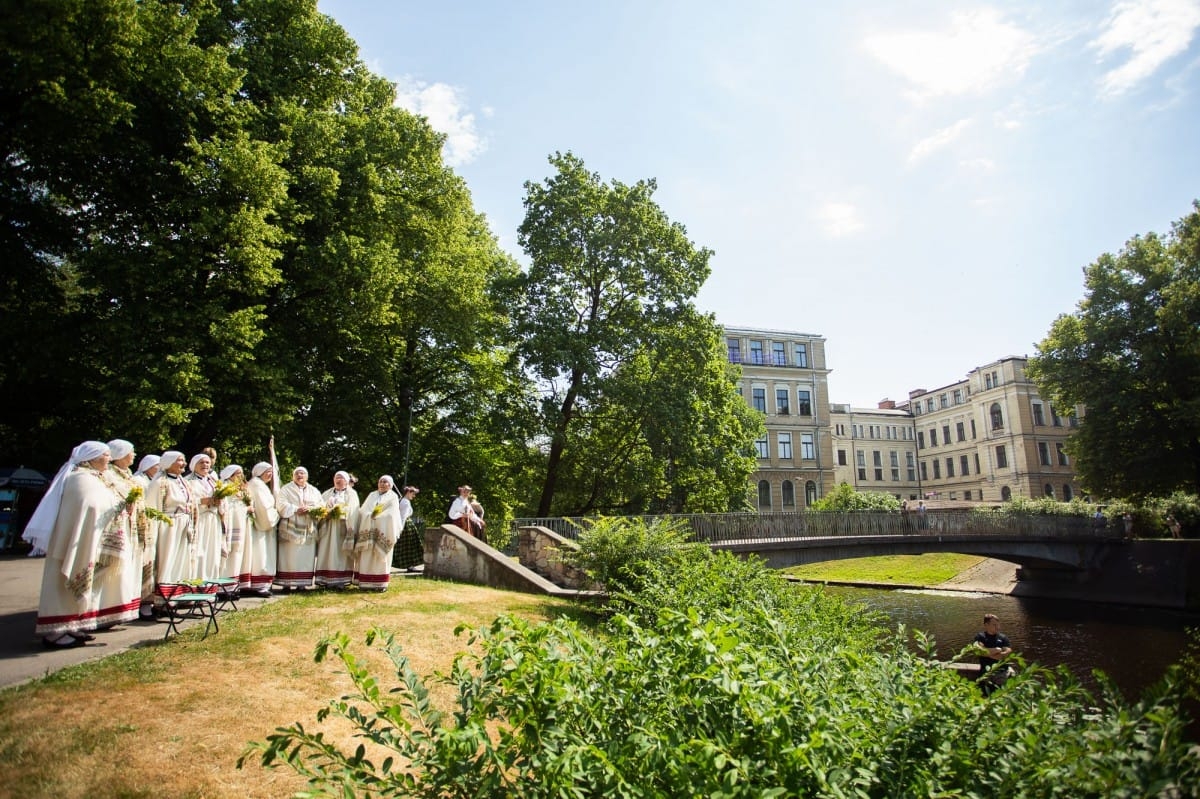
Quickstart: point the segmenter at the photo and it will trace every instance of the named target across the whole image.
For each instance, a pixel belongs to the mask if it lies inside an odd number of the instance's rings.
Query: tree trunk
[[[556,487],[558,469],[566,441],[567,428],[573,415],[574,406],[582,376],[578,369],[574,371],[560,410],[560,419],[554,432],[548,457],[545,478],[537,512],[538,518],[545,518],[549,516]]]

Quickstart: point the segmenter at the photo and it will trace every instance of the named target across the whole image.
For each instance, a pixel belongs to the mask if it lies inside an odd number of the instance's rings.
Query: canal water
[[[950,659],[980,631],[983,613],[996,613],[1014,649],[1027,661],[1050,667],[1065,665],[1090,689],[1098,685],[1091,672],[1098,668],[1110,676],[1126,698],[1133,700],[1161,677],[1169,665],[1179,661],[1189,646],[1189,627],[1200,637],[1200,614],[1162,609],[960,592],[865,589],[831,586],[828,591],[884,613],[894,627],[899,624],[931,633],[936,639],[939,659]]]

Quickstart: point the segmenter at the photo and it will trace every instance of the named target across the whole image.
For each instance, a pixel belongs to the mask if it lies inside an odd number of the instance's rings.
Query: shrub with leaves
[[[642,517],[601,517],[583,520],[577,540],[578,549],[563,550],[563,561],[582,570],[588,577],[614,594],[634,592],[640,589],[645,573],[657,564],[667,564],[686,559],[705,550],[704,546],[687,543],[692,531],[687,523],[676,519],[656,519],[648,522]]]
[[[355,689],[323,710],[317,721],[336,715],[350,721],[363,742],[349,755],[333,740],[295,724],[250,747],[238,763],[257,753],[265,765],[288,765],[310,778],[311,796],[522,797],[1078,797],[1193,796],[1200,779],[1200,753],[1184,740],[1178,673],[1173,671],[1138,703],[1127,704],[1111,686],[1094,698],[1066,672],[1027,667],[987,699],[973,684],[930,662],[926,652],[914,652],[903,629],[889,633],[859,617],[853,608],[810,588],[793,593],[759,564],[715,556],[691,558],[644,572],[641,594],[597,631],[563,620],[538,625],[504,616],[485,628],[467,630],[467,648],[444,677],[457,694],[453,713],[439,714],[393,638],[373,630],[367,644],[382,640],[396,670],[396,687],[386,692],[351,653],[344,635],[322,642],[316,655],[342,658]]]
[[[884,510],[891,511],[900,509],[900,500],[891,494],[883,492],[858,491],[847,483],[843,482],[825,496],[815,502],[812,506],[812,510],[823,511]]]

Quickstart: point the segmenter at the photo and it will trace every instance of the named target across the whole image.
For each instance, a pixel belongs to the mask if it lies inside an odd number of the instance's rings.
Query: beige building
[[[845,404],[831,404],[830,422],[834,454],[834,485],[846,483],[858,490],[892,494],[898,499],[917,500],[922,493],[918,475],[916,439],[913,416],[906,410],[897,408],[894,402],[885,399],[875,408],[854,408]]]
[[[810,505],[834,487],[833,445],[830,431],[828,381],[824,337],[798,332],[726,326],[724,330],[729,361],[742,367],[741,394],[750,406],[763,413],[768,433],[757,441],[758,468],[752,477],[754,506],[763,511],[796,510]]]
[[[911,412],[915,429],[919,485],[924,497],[936,500],[997,503],[1018,496],[1033,498],[1048,497],[1066,501],[1081,495],[1078,480],[1064,446],[1080,417],[1074,408],[1061,411],[1042,398],[1025,373],[1026,358],[1010,356],[973,369],[964,380],[932,390],[914,389],[900,408]]]

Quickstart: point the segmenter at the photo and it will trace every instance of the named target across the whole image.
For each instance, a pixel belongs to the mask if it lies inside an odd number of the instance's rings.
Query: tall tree
[[[1111,497],[1139,497],[1168,494],[1180,488],[1200,493],[1200,200],[1191,213],[1174,224],[1171,234],[1134,236],[1117,255],[1105,254],[1085,269],[1086,294],[1075,313],[1058,317],[1029,365],[1030,375],[1059,407],[1086,406],[1085,420],[1068,444],[1084,486],[1094,493]]]
[[[541,183],[526,182],[525,217],[518,236],[532,263],[517,282],[514,303],[516,352],[542,388],[543,434],[547,460],[536,515],[616,507],[640,509],[679,495],[683,482],[672,483],[668,471],[690,461],[696,450],[689,426],[704,416],[703,408],[732,395],[732,381],[720,370],[726,389],[713,395],[673,381],[674,374],[703,375],[717,354],[711,344],[715,324],[695,311],[692,300],[709,275],[710,250],[694,246],[682,225],[670,221],[652,197],[657,185],[652,179],[631,185],[604,182],[572,154],[557,153],[549,159],[557,173]],[[667,386],[683,393],[670,395],[693,411],[673,419],[665,417]],[[669,459],[655,460],[687,441],[687,452],[671,452]],[[561,501],[555,502],[561,480],[568,487]],[[661,401],[653,410],[646,403],[650,396]],[[701,352],[699,369],[688,361]]]

